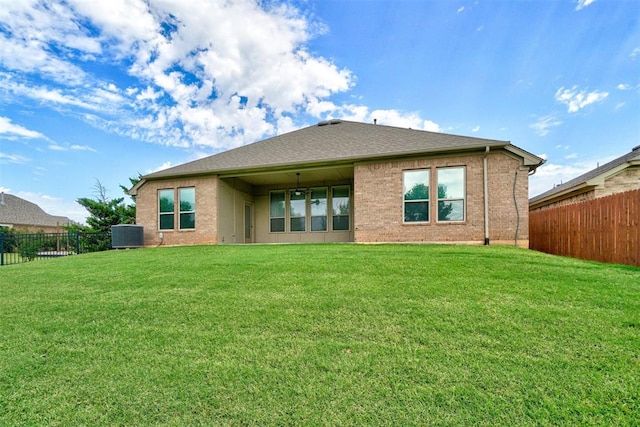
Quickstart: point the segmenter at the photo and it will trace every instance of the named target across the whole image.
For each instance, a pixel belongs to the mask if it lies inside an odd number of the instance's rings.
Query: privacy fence
[[[107,250],[111,248],[111,233],[70,232],[66,233],[6,233],[0,232],[0,266],[32,261],[40,259],[79,254]]]
[[[640,189],[569,205],[533,212],[529,216],[529,228],[530,248],[547,253],[603,262],[616,263],[640,266]]]

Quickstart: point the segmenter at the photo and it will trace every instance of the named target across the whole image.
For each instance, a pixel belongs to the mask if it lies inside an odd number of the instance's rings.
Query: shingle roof
[[[279,167],[287,165],[333,163],[415,154],[478,149],[486,147],[510,147],[528,155],[533,159],[532,165],[538,166],[543,160],[512,145],[507,141],[503,141],[461,136],[395,127],[339,120],[331,120],[224,152],[144,176],[145,179],[198,174]]]
[[[555,187],[530,199],[530,204],[536,203],[541,201],[571,190],[589,182],[590,181],[604,175],[616,168],[629,162],[636,161],[640,161],[640,146],[636,146],[632,151],[609,162]]]
[[[50,227],[69,224],[74,222],[65,216],[56,216],[48,214],[37,205],[33,203],[18,197],[11,194],[2,194],[2,199],[5,203],[0,203],[0,225],[16,225]]]

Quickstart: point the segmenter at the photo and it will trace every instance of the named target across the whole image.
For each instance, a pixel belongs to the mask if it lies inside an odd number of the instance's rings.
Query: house
[[[457,242],[481,244],[495,243],[528,245],[528,176],[543,163],[542,159],[505,141],[491,140],[340,120],[331,120],[144,176],[129,192],[136,197],[137,224],[143,226],[145,245],[225,244],[232,243],[356,242]]]
[[[534,211],[557,207],[628,191],[640,189],[640,145],[628,153],[571,180],[534,197],[529,200],[529,211]]]
[[[48,214],[35,204],[11,194],[5,194],[4,192],[0,194],[0,227],[6,227],[25,232],[62,232],[62,226],[68,225],[73,223],[72,219],[62,216],[56,216]]]

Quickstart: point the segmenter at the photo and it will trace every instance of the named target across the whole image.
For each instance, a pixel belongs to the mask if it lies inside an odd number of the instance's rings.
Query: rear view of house
[[[129,192],[136,197],[137,224],[144,226],[145,245],[222,244],[233,243],[356,242],[447,242],[516,244],[526,247],[528,243],[528,175],[543,163],[542,159],[506,142],[340,120],[332,120],[144,176]]]

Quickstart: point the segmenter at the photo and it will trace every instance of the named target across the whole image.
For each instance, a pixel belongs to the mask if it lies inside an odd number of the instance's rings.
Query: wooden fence
[[[616,263],[640,266],[640,189],[569,205],[529,213],[529,227],[530,249],[553,254],[611,263]]]

